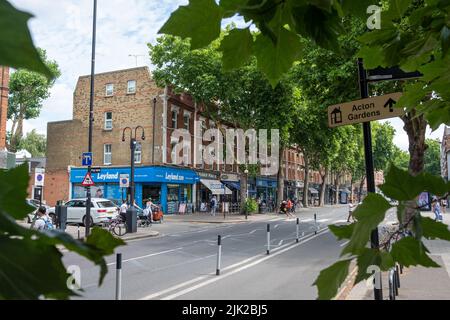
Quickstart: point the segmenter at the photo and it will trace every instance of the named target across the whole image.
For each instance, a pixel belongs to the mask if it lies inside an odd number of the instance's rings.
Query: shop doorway
[[[151,199],[154,204],[156,204],[160,205],[161,203],[161,186],[157,185],[145,185],[143,186],[142,195],[142,199]]]

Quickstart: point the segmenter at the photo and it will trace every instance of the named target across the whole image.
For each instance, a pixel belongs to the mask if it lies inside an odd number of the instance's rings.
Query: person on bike
[[[281,205],[280,206],[280,214],[286,214],[286,216],[291,217],[293,217],[292,213],[289,212],[288,205],[287,201],[282,201]]]
[[[119,214],[121,218],[125,223],[126,220],[126,213],[128,209],[128,206],[127,201],[123,200],[122,201],[122,205],[120,207],[120,214]]]

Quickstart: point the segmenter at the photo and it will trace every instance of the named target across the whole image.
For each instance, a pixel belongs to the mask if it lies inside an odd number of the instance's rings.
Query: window
[[[177,118],[178,114],[177,110],[173,109],[171,115],[171,127],[175,129],[177,129]]]
[[[105,120],[104,129],[107,130],[112,130],[113,126],[112,124],[113,124],[112,116],[112,112],[105,112]]]
[[[112,145],[110,144],[105,144],[104,147],[104,164],[106,165],[110,165],[112,162]]]
[[[136,93],[136,81],[134,80],[129,80],[127,86],[127,94],[132,94]]]
[[[184,129],[188,130],[189,132],[190,124],[190,114],[188,113],[184,113],[183,120],[183,125]]]
[[[106,96],[113,96],[114,92],[114,85],[112,84],[106,84]]]
[[[135,153],[134,155],[135,159],[135,163],[141,163],[142,159],[141,157],[142,155],[142,146],[140,142],[136,142]]]

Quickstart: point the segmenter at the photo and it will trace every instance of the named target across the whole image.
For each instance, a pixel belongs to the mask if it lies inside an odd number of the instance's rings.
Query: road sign
[[[82,154],[82,166],[91,166],[92,164],[92,152],[86,152]]]
[[[423,76],[419,71],[411,72],[405,72],[401,70],[397,65],[396,67],[386,68],[381,68],[381,67],[367,71],[368,75],[367,80],[369,82],[374,82],[386,80],[401,80],[419,78]]]
[[[97,167],[92,167],[91,169],[91,173],[100,173],[101,172],[101,168]]]
[[[35,171],[35,181],[34,185],[43,187],[44,186],[45,174],[39,171]]]
[[[377,96],[368,98],[345,103],[334,105],[328,107],[328,119],[329,127],[334,127],[371,121],[395,117],[402,116],[404,113],[403,109],[393,107],[403,94],[401,93],[387,94],[389,95]]]
[[[96,184],[93,181],[93,180],[90,173],[88,172],[87,172],[83,180],[82,185],[83,186],[87,187],[89,186],[93,186]]]
[[[128,188],[129,186],[129,174],[120,174],[120,187],[123,188]]]

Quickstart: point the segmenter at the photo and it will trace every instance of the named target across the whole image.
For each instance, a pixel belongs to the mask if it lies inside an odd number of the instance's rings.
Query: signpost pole
[[[94,87],[95,61],[95,55],[96,33],[96,27],[97,5],[97,0],[94,0],[93,17],[93,26],[92,49],[91,70],[90,89],[89,124],[88,147],[88,152],[92,152],[93,119]],[[87,188],[86,215],[85,222],[86,222],[85,229],[85,235],[87,239],[90,233],[91,211],[90,213],[91,205],[91,188],[89,185]],[[89,164],[88,169],[88,173],[91,174],[91,167]]]
[[[370,122],[363,122],[364,145],[366,172],[367,189],[368,193],[375,193],[374,167],[373,164],[372,141],[371,130],[371,126]],[[358,68],[360,88],[360,94],[362,99],[368,98],[368,84],[366,71],[363,65],[363,61],[360,57],[358,60]],[[376,274],[375,277],[380,277],[379,281],[375,281],[376,284],[380,284],[378,289],[376,285],[374,288],[374,296],[375,300],[382,300],[381,274]],[[378,248],[379,246],[378,227],[372,231],[371,236],[371,248]]]

